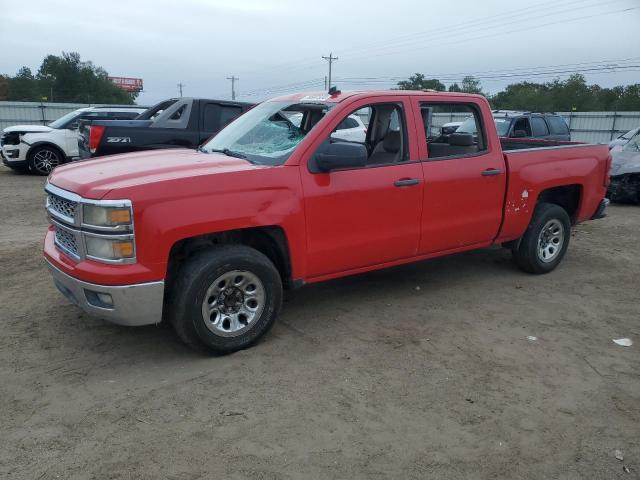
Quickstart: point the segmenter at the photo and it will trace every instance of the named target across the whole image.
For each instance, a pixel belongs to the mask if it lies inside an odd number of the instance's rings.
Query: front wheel
[[[179,337],[187,344],[197,350],[208,350],[219,354],[233,352],[250,346],[269,330],[280,311],[282,300],[282,283],[279,273],[269,258],[254,249],[240,245],[222,245],[193,255],[183,266],[173,287],[170,311],[170,320]]]
[[[28,162],[30,171],[35,174],[44,176],[49,175],[54,168],[63,163],[63,156],[57,148],[48,146],[42,146],[34,149],[29,153]]]
[[[570,219],[566,211],[561,207],[555,204],[541,203],[536,208],[530,224],[517,247],[513,249],[513,257],[516,264],[523,270],[529,273],[541,274],[550,272],[556,268],[564,256],[568,247],[570,238]]]

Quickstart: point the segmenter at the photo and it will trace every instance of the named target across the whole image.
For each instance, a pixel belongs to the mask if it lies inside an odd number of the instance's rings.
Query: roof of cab
[[[302,92],[273,98],[267,101],[291,101],[315,103],[338,103],[348,98],[358,97],[381,96],[439,96],[466,97],[485,98],[481,95],[455,92],[447,92],[431,90],[372,90],[368,91],[347,91],[343,92],[339,91],[332,95],[325,91]]]

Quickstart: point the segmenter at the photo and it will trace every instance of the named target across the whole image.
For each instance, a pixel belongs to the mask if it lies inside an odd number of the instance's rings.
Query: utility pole
[[[328,57],[326,56],[322,56],[323,59],[327,60],[329,64],[328,81],[328,89],[331,89],[332,83],[332,62],[339,59],[337,58],[339,57],[333,57],[332,52]]]
[[[181,98],[183,95],[183,88],[185,85],[181,82],[177,84],[179,90],[179,94]]]
[[[236,77],[232,75],[231,77],[227,77],[227,80],[231,80],[232,99],[233,100],[237,99],[236,98],[235,87],[235,82],[239,80],[239,77]]]

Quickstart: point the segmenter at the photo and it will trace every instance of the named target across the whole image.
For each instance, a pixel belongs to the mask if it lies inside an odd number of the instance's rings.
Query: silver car
[[[610,183],[607,196],[611,200],[616,201],[640,203],[640,135],[636,135],[619,151],[612,151],[612,163],[610,173]]]
[[[629,131],[621,135],[615,139],[609,142],[609,149],[613,151],[619,151],[632,139],[640,135],[640,127]]]

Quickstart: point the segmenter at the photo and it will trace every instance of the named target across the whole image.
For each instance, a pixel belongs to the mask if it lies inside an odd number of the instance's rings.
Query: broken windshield
[[[280,165],[284,163],[307,134],[318,122],[330,108],[330,104],[320,103],[307,104],[287,102],[264,102],[238,118],[226,127],[199,150],[206,153],[217,152],[232,152],[237,156],[243,156],[253,163],[271,165]]]

